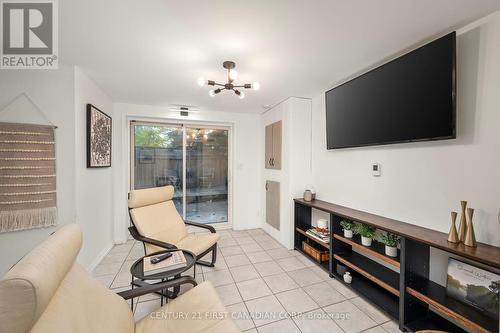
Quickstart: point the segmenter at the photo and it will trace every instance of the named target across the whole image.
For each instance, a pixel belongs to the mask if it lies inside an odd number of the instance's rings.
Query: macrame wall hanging
[[[5,232],[52,226],[57,224],[56,194],[55,141],[54,126],[8,123],[0,123],[0,233]]]

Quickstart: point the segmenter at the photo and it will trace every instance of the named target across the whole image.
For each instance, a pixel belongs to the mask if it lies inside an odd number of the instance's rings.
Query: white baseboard
[[[87,268],[88,271],[90,272],[94,271],[93,270],[102,260],[109,252],[112,248],[113,248],[114,244],[109,244],[109,245],[105,247],[91,263]]]

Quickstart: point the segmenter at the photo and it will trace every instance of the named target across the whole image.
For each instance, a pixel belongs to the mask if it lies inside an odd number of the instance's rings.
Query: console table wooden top
[[[445,251],[500,269],[500,248],[482,243],[477,242],[477,247],[468,247],[461,243],[460,244],[450,243],[447,241],[448,235],[445,233],[392,219],[385,217],[319,200],[315,200],[308,202],[300,198],[293,200],[297,203],[330,213],[339,216],[351,219],[403,237],[414,240]]]

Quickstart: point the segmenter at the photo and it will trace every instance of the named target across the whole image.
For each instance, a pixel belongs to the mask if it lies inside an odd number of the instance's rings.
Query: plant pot
[[[344,237],[347,238],[352,238],[353,236],[353,232],[352,230],[348,230],[344,229],[343,231],[344,233]]]
[[[372,242],[372,238],[361,236],[362,245],[365,246],[371,246]]]
[[[393,257],[397,257],[397,252],[398,254],[397,247],[392,247],[385,245],[385,254],[388,256]]]

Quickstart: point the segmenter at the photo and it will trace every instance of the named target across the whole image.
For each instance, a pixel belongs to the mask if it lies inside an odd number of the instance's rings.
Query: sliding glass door
[[[192,221],[206,223],[228,222],[228,129],[196,128],[186,128],[186,211],[186,219]]]
[[[229,128],[201,126],[193,126],[182,124],[172,124],[131,122],[131,141],[133,145],[131,152],[131,188],[140,189],[170,185],[175,187],[174,201],[177,209],[184,218],[191,221],[202,223],[228,223],[229,209],[228,201],[229,195],[228,177],[229,173]]]

